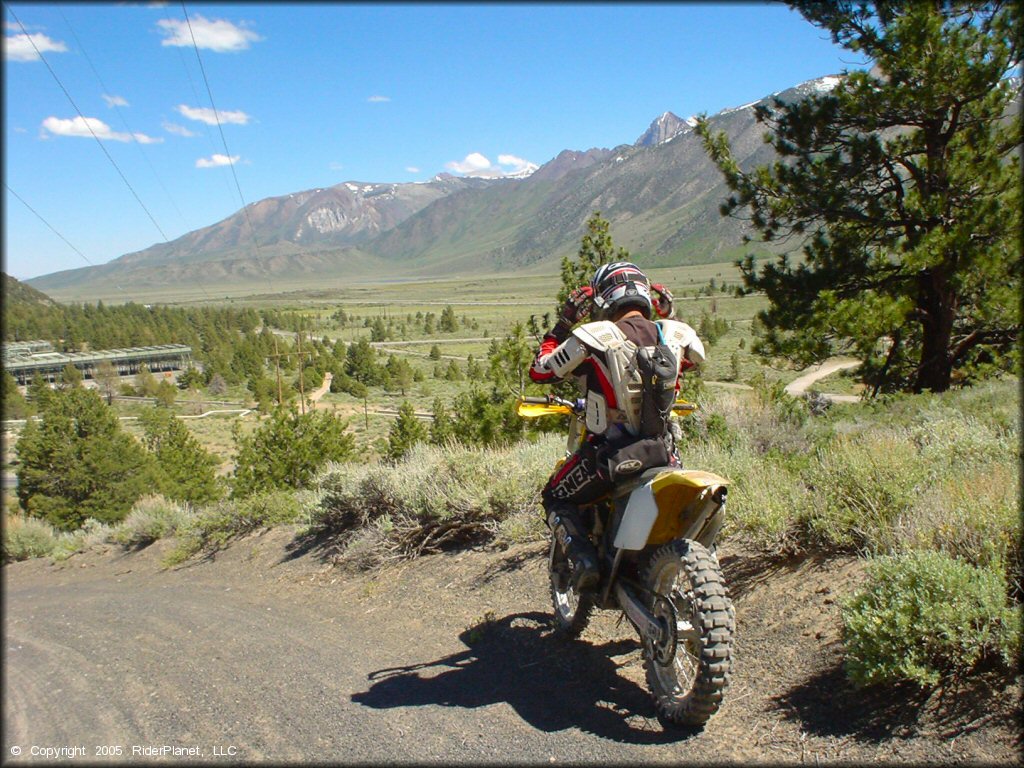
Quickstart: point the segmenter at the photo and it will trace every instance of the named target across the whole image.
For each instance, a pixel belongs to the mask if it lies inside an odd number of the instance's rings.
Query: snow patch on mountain
[[[815,81],[813,81],[815,90],[819,92],[828,92],[835,88],[840,82],[840,78],[836,76],[826,76]]]

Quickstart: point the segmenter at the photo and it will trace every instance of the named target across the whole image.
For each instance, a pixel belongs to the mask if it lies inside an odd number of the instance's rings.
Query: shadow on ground
[[[869,689],[858,690],[849,682],[840,664],[836,664],[776,697],[774,701],[786,719],[798,723],[803,731],[821,737],[839,737],[852,736],[862,741],[877,742],[913,735],[912,731],[928,698],[914,686],[876,691]]]
[[[922,727],[948,740],[971,732],[990,722],[1012,719],[1019,710],[1008,700],[1014,696],[1013,689],[1006,686],[1007,679],[992,675],[981,675],[978,679],[949,682],[945,688],[930,690],[911,684],[857,688],[847,679],[839,663],[775,698],[775,703],[788,720],[797,722],[803,731],[822,737],[852,737],[860,741],[872,743],[920,736]]]
[[[310,555],[321,562],[327,562],[337,555],[340,549],[338,541],[340,536],[332,532],[326,531],[313,531],[297,535],[285,547],[285,554],[280,558],[279,564],[298,559],[306,555]]]
[[[474,708],[506,701],[522,718],[540,731],[553,732],[574,728],[614,741],[638,744],[668,743],[695,735],[698,731],[663,728],[657,721],[654,703],[645,689],[621,675],[614,657],[633,653],[639,645],[635,640],[614,641],[596,645],[581,640],[569,641],[554,634],[547,613],[527,612],[485,621],[461,633],[459,639],[468,647],[465,651],[423,663],[374,671],[368,677],[372,684],[367,691],[353,694],[352,701],[376,709],[435,705]]]

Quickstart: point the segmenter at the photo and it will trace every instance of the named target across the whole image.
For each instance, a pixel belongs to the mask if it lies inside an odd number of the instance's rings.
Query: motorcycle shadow
[[[488,618],[458,635],[468,649],[430,662],[377,670],[367,675],[372,684],[368,690],[351,696],[352,701],[376,709],[424,706],[475,708],[505,701],[529,724],[546,733],[574,728],[618,742],[637,744],[671,743],[695,734],[696,730],[664,729],[657,720],[654,704],[645,688],[623,677],[614,658],[636,652],[637,640],[617,640],[595,645],[583,640],[569,641],[554,634],[548,614],[527,611],[498,619]]]

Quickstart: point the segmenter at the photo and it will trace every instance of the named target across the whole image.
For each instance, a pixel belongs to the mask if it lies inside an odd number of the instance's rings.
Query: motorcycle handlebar
[[[521,402],[529,404],[554,405],[561,405],[575,411],[581,410],[582,406],[581,402],[577,401],[576,402],[559,397],[552,394],[544,396],[524,396],[520,398]]]

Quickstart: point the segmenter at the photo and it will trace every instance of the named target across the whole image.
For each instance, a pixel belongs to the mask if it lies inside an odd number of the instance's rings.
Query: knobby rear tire
[[[677,617],[677,640],[674,655],[663,665],[657,658],[659,651],[651,641],[644,640],[642,653],[647,683],[655,700],[659,717],[668,724],[696,727],[703,726],[721,705],[731,672],[733,635],[735,631],[735,612],[725,586],[717,559],[700,543],[688,540],[677,540],[662,546],[652,553],[644,570],[644,584],[651,591],[671,600]],[[648,604],[650,611],[665,614],[666,605],[656,610],[657,599],[651,597]]]

